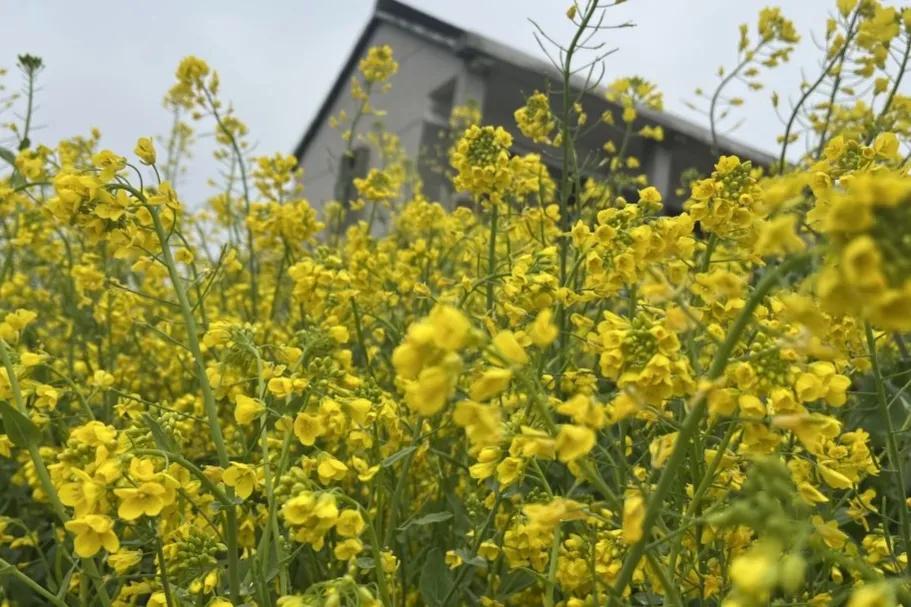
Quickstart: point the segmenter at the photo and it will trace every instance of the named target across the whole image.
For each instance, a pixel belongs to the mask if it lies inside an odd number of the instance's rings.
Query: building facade
[[[454,107],[475,103],[485,124],[500,125],[512,132],[515,153],[524,153],[541,149],[519,133],[513,114],[535,90],[556,90],[557,72],[547,59],[530,56],[474,33],[458,28],[396,0],[378,0],[373,16],[362,33],[333,86],[294,152],[304,170],[308,199],[317,206],[338,197],[338,183],[363,174],[378,162],[366,145],[356,147],[348,167],[340,162],[346,147],[337,129],[330,128],[329,119],[343,111],[352,115],[357,106],[351,95],[351,80],[363,55],[374,45],[390,45],[400,66],[391,80],[391,90],[379,98],[376,105],[386,112],[382,119],[385,130],[397,134],[407,156],[416,160],[425,196],[450,206],[458,200],[439,168],[447,162],[438,142],[450,139],[450,114]],[[665,196],[672,210],[683,202],[673,194],[681,174],[688,169],[709,173],[718,153],[734,154],[762,165],[771,164],[772,158],[763,152],[723,136],[718,138],[718,149],[713,151],[709,129],[671,114],[642,109],[638,112],[641,123],[663,127],[663,141],[633,138],[626,151],[641,160],[640,170]],[[600,155],[603,144],[618,138],[618,134],[602,123],[588,130],[578,143],[579,156]],[[605,112],[616,113],[619,122],[620,107],[608,101],[598,89],[585,95],[582,103],[587,114],[595,119]],[[556,159],[549,164],[558,171]]]

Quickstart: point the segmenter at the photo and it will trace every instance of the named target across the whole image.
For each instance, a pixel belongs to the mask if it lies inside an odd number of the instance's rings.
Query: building
[[[448,135],[451,108],[474,101],[481,111],[484,124],[502,125],[513,133],[516,152],[523,153],[540,148],[519,134],[512,114],[534,90],[548,90],[548,81],[556,82],[558,73],[545,57],[530,56],[472,32],[454,26],[396,0],[377,0],[375,11],[294,153],[305,171],[308,198],[317,205],[337,197],[338,183],[365,173],[373,163],[368,148],[357,148],[343,180],[339,179],[340,163],[345,147],[338,130],[330,128],[329,118],[344,110],[350,115],[357,108],[350,95],[350,82],[361,58],[372,45],[391,45],[400,68],[391,81],[392,89],[376,103],[387,112],[383,119],[385,129],[398,135],[409,158],[416,158],[427,198],[452,205],[456,197],[438,167],[447,162],[438,142]],[[641,160],[641,169],[672,205],[679,205],[681,201],[673,195],[681,173],[688,168],[708,173],[718,155],[711,151],[711,135],[707,128],[672,114],[644,109],[638,112],[643,124],[660,125],[666,134],[661,142],[636,138],[628,152]],[[768,165],[774,160],[765,153],[721,135],[718,151]],[[606,141],[617,137],[604,126],[592,130],[579,142],[580,154],[598,153]],[[586,95],[583,103],[587,113],[594,118],[609,110],[619,114],[619,108],[596,91]]]

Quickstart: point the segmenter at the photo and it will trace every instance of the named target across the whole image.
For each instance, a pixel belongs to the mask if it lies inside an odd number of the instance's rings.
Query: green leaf
[[[7,401],[0,401],[0,415],[2,415],[3,424],[5,432],[13,444],[19,447],[27,447],[37,444],[40,436],[40,432],[33,422],[15,408]]]
[[[478,568],[483,568],[487,566],[487,561],[482,557],[471,552],[466,548],[462,548],[455,551],[461,559],[464,565],[469,565]]]
[[[381,467],[386,468],[390,467],[403,458],[415,451],[418,448],[415,446],[410,446],[404,448],[390,456],[384,459],[381,463]]]
[[[435,547],[427,554],[420,574],[419,585],[420,592],[425,604],[431,607],[441,607],[453,583],[451,571],[445,563],[443,550]]]
[[[535,582],[535,577],[528,572],[523,570],[513,570],[503,576],[498,592],[499,598],[508,598],[520,592],[530,586]]]
[[[15,166],[16,155],[8,149],[4,147],[0,146],[0,159],[2,159],[9,163],[10,165]]]
[[[153,417],[147,414],[143,414],[143,420],[148,427],[152,435],[154,441],[156,445],[161,451],[172,452],[176,451],[172,440],[170,436]]]
[[[439,512],[428,514],[423,516],[409,521],[399,527],[398,531],[404,531],[411,527],[425,526],[445,521],[453,518],[453,513],[449,512]]]
[[[279,575],[280,568],[280,564],[276,544],[274,541],[268,543],[264,549],[265,557],[261,563],[261,573],[265,581],[269,582]],[[256,554],[259,554],[259,549]]]

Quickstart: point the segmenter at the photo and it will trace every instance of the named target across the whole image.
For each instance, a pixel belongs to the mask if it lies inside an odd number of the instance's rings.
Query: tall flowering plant
[[[221,98],[218,73],[197,57],[182,60],[165,102],[175,124],[165,139],[141,137],[130,155],[103,149],[97,131],[50,146],[31,141],[39,58],[20,57],[26,94],[3,102],[21,107],[0,183],[0,421],[0,604],[7,606],[407,606],[792,605],[911,606],[908,452],[911,303],[911,99],[904,94],[911,41],[911,12],[871,0],[838,0],[824,27],[822,72],[799,89],[783,119],[780,159],[769,167],[721,154],[710,172],[681,174],[682,213],[664,213],[666,193],[649,184],[630,143],[664,138],[663,129],[642,121],[663,103],[655,85],[635,76],[604,86],[577,78],[609,54],[594,43],[614,2],[587,0],[566,11],[576,33],[554,53],[563,88],[533,92],[510,125],[486,125],[474,106],[454,109],[445,175],[474,204],[451,209],[429,198],[395,134],[361,127],[365,116],[382,119],[381,100],[398,73],[393,48],[369,50],[351,86],[355,115],[334,115],[348,163],[355,143],[378,149],[376,167],[336,187],[336,200],[310,204],[296,158],[279,155],[251,158],[247,128]],[[765,9],[754,29],[744,25],[735,58],[707,99],[711,131],[743,102],[727,92],[739,83],[758,91],[761,73],[787,61],[800,36],[779,9]],[[178,186],[197,124],[212,127],[223,173],[206,205],[186,205]],[[590,132],[587,103],[600,90],[613,105],[594,125],[614,133],[594,162],[576,147]],[[520,134],[537,147],[520,155],[513,141]]]

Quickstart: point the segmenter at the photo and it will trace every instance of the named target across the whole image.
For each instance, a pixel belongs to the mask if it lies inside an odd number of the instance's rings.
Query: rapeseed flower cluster
[[[643,139],[662,141],[663,129],[642,122],[662,109],[658,87],[638,77],[621,78],[602,92],[611,110],[588,125],[585,99],[535,91],[513,118],[532,150],[515,144],[508,126],[487,125],[477,106],[455,107],[442,171],[468,203],[449,208],[424,192],[397,135],[361,124],[364,117],[382,118],[380,93],[392,85],[398,65],[390,46],[368,50],[349,89],[356,113],[334,117],[348,164],[355,143],[377,150],[378,163],[338,184],[334,201],[309,201],[298,159],[283,154],[251,158],[246,128],[221,98],[218,73],[197,57],[181,61],[165,105],[179,114],[168,140],[139,137],[132,153],[106,150],[97,131],[50,146],[31,142],[26,122],[12,130],[19,147],[0,156],[0,357],[0,606],[97,605],[104,607],[385,606],[793,605],[910,606],[907,399],[911,321],[911,99],[902,93],[911,32],[911,12],[870,0],[837,0],[827,28],[824,72],[801,89],[782,139],[781,161],[769,165],[728,154],[681,177],[682,200],[649,181],[633,151]],[[780,10],[765,9],[753,36],[743,28],[738,67],[726,72],[710,100],[737,106],[722,90],[788,60],[799,35]],[[205,206],[184,201],[176,184],[193,137],[180,112],[215,130],[216,158],[230,168]],[[575,3],[566,14],[579,29],[572,45],[602,30],[602,2]],[[575,145],[592,126],[609,132],[601,157],[583,167]],[[560,56],[567,83],[581,69],[570,46]],[[36,79],[41,63],[29,56],[19,61],[26,79]],[[801,127],[806,153],[786,152]]]

